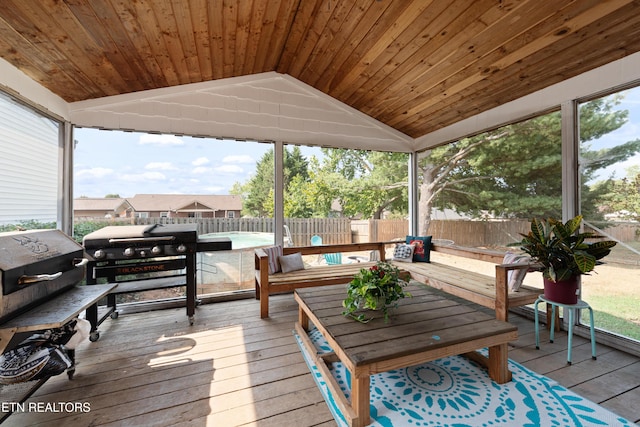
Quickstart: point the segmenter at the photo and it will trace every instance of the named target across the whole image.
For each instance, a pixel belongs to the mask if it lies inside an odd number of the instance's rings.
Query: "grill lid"
[[[63,273],[75,269],[77,262],[83,258],[84,253],[81,245],[59,230],[32,230],[26,231],[0,233],[0,275],[3,294],[6,295],[20,289],[29,284],[38,282],[37,276],[42,276],[41,280],[51,280],[59,278]]]
[[[94,249],[110,247],[121,247],[135,243],[137,238],[141,241],[166,237],[173,238],[166,243],[195,243],[197,240],[197,224],[154,224],[152,225],[114,226],[108,226],[88,234],[83,238],[83,246],[88,249]]]

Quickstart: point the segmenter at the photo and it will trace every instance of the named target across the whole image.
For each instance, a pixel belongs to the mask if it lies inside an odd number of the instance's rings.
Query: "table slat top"
[[[391,320],[385,323],[380,312],[373,320],[365,324],[358,322],[343,315],[342,301],[346,296],[346,285],[337,285],[319,288],[301,289],[296,290],[296,298],[300,304],[307,307],[309,316],[318,329],[324,332],[329,341],[334,341],[354,365],[366,365],[375,362],[448,347],[461,343],[502,334],[510,334],[517,333],[517,327],[506,322],[497,320],[492,316],[477,309],[465,302],[459,302],[425,286],[408,285],[407,290],[414,296],[400,301],[399,306],[391,311]]]

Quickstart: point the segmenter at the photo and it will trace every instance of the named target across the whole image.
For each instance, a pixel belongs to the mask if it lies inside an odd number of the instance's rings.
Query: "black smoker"
[[[84,278],[86,261],[82,246],[59,230],[32,230],[14,232],[0,233],[0,281],[2,285],[2,293],[0,297],[0,324],[48,300],[53,296],[59,294],[81,282]]]
[[[83,240],[83,245],[89,258],[86,277],[88,285],[96,284],[100,278],[105,278],[110,283],[118,283],[118,287],[107,296],[107,311],[99,319],[97,305],[92,306],[87,312],[87,317],[92,325],[91,341],[96,341],[99,337],[97,327],[109,316],[117,318],[115,294],[136,292],[180,286],[186,286],[186,309],[190,324],[194,323],[196,300],[196,252],[231,250],[231,241],[225,238],[199,239],[197,232],[197,224],[155,224],[135,226],[108,226],[86,235]]]

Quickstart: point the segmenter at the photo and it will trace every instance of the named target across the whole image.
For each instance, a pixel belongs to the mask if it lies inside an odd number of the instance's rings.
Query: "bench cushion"
[[[430,256],[431,244],[432,236],[406,236],[406,244],[411,244],[415,245],[413,256],[413,262],[430,262]]]
[[[413,262],[413,256],[415,245],[405,244],[398,244],[394,249],[393,260],[403,262]]]
[[[281,271],[281,267],[279,261],[279,257],[283,255],[283,247],[280,245],[274,245],[276,246],[267,247],[262,250],[267,254],[268,260],[269,274],[273,274]]]
[[[518,269],[516,270],[512,270],[508,272],[508,282],[509,290],[516,292],[518,291],[527,273],[527,269]],[[530,264],[532,259],[527,255],[517,254],[511,252],[507,252],[504,257],[503,262],[505,264],[511,264],[515,263]]]
[[[297,251],[296,253],[285,255],[279,256],[278,258],[282,272],[285,273],[299,270],[303,270],[305,268],[301,253]]]

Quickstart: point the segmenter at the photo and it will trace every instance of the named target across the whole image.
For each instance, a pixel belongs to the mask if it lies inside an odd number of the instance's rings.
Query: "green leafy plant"
[[[520,233],[523,238],[520,242],[509,245],[518,246],[542,266],[542,271],[545,278],[554,282],[566,280],[574,276],[591,272],[600,260],[610,253],[612,247],[616,245],[615,241],[599,241],[588,243],[585,239],[595,239],[603,237],[591,232],[579,232],[583,217],[579,215],[565,222],[552,218],[542,220],[534,218],[531,223],[531,231],[527,234]]]
[[[378,262],[377,264],[367,269],[363,268],[355,275],[353,280],[349,284],[347,290],[347,298],[341,303],[345,309],[342,314],[364,323],[370,321],[374,317],[366,317],[364,313],[356,314],[357,311],[366,309],[373,310],[381,310],[383,314],[385,323],[389,321],[389,309],[397,306],[397,301],[402,298],[411,296],[410,292],[405,292],[404,288],[408,283],[401,278],[400,270],[396,267],[386,262]]]

